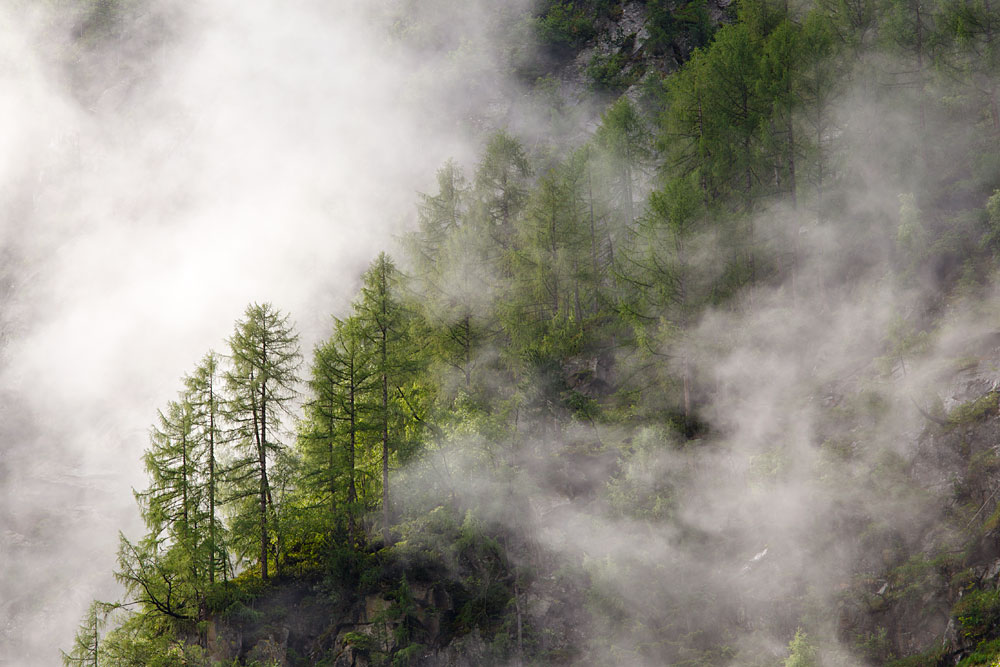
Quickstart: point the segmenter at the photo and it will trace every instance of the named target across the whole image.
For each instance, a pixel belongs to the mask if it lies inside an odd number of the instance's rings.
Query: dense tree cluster
[[[107,608],[91,608],[67,663],[144,665],[151,655],[196,661],[198,624],[216,610],[216,594],[234,581],[265,580],[324,566],[332,552],[372,553],[391,546],[440,505],[462,515],[476,507],[456,494],[454,477],[472,464],[510,482],[501,492],[511,516],[529,503],[515,479],[574,448],[613,450],[601,437],[602,426],[660,429],[676,442],[697,438],[705,428],[698,410],[711,387],[691,369],[692,328],[707,307],[753,311],[756,290],[782,285],[788,300],[808,299],[819,290],[797,273],[810,254],[809,236],[850,217],[843,233],[862,238],[844,246],[859,272],[888,256],[899,275],[938,283],[941,292],[977,289],[997,250],[1000,173],[996,76],[998,14],[986,3],[861,0],[796,4],[740,0],[709,42],[693,50],[676,73],[654,75],[606,108],[591,139],[581,145],[526,146],[506,130],[493,133],[470,172],[450,161],[437,173],[437,192],[421,196],[400,265],[381,253],[366,272],[351,312],[333,320],[331,337],[315,348],[309,368],[301,374],[297,337],[288,317],[270,305],[251,305],[233,331],[225,354],[209,353],[183,381],[182,391],[158,414],[145,459],[151,485],[136,495],[149,531],[137,544],[122,536],[118,572],[130,616],[101,639]],[[669,484],[640,487],[628,473],[644,461],[642,439],[616,450],[617,466],[599,491],[614,511],[649,522],[672,520]],[[522,600],[525,572],[506,577],[499,568],[460,626],[467,631],[486,620],[474,609],[498,609],[515,619],[501,631],[512,637],[504,658],[523,656]],[[560,45],[590,38],[574,2],[553,3],[541,25]],[[670,618],[652,613],[643,621],[670,640],[635,651],[643,659],[677,660],[688,635]],[[394,473],[409,463],[430,470],[420,483],[432,500],[415,500],[395,487]],[[880,188],[902,195],[897,212],[857,201],[874,172]],[[902,105],[915,111],[874,137],[872,117]],[[656,49],[666,49],[678,21],[657,9]],[[794,635],[795,664],[815,664],[804,633]],[[582,493],[579,480],[563,481],[566,496]],[[726,661],[705,648],[703,664]],[[685,592],[663,604],[682,607]],[[839,101],[848,93],[858,100],[847,108]],[[464,461],[448,460],[457,447]]]

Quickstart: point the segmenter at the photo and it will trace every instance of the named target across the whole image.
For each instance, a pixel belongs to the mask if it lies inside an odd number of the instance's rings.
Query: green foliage
[[[946,657],[946,646],[944,642],[939,642],[935,647],[925,652],[915,655],[893,660],[887,663],[887,667],[938,667]]]
[[[536,21],[536,29],[539,39],[544,43],[552,47],[561,48],[573,48],[578,47],[594,38],[596,34],[596,29],[591,12],[574,1],[557,0],[552,3]]]
[[[674,55],[681,55],[680,44],[682,43],[689,49],[701,47],[707,44],[710,40],[715,28],[708,11],[707,3],[702,0],[695,0],[674,6],[655,2],[647,4],[647,19],[645,25],[647,35],[642,46],[657,56]]]
[[[1000,591],[978,589],[967,592],[956,604],[952,610],[952,614],[959,626],[962,637],[977,641],[985,639],[994,634],[1000,629]]]
[[[103,609],[91,608],[67,660],[80,665],[107,655],[112,664],[180,664],[203,659],[189,640],[214,617],[250,626],[267,621],[257,606],[271,572],[308,580],[328,599],[348,606],[364,593],[389,599],[380,636],[349,632],[346,643],[381,662],[411,663],[426,649],[415,586],[435,585],[454,603],[445,620],[447,636],[476,635],[498,661],[566,656],[566,647],[543,648],[546,638],[520,606],[561,586],[531,571],[552,566],[538,544],[520,544],[509,528],[561,465],[580,475],[602,511],[655,533],[669,529],[673,548],[691,544],[721,560],[742,549],[740,528],[698,526],[699,508],[686,495],[705,472],[695,469],[694,452],[719,444],[699,413],[727,393],[726,379],[697,372],[727,343],[703,340],[699,323],[758,308],[757,294],[778,302],[825,297],[832,277],[797,273],[819,246],[838,267],[854,245],[896,250],[893,281],[930,280],[941,295],[926,311],[946,305],[961,274],[969,288],[988,285],[1000,237],[996,128],[997,16],[985,3],[824,0],[813,7],[749,0],[731,4],[717,31],[706,2],[640,3],[646,31],[601,40],[606,18],[622,16],[622,3],[609,0],[549,0],[519,24],[541,40],[554,60],[600,41],[585,73],[605,95],[634,85],[652,61],[678,71],[650,73],[637,96],[610,100],[592,137],[578,145],[529,144],[505,129],[489,135],[469,180],[455,161],[437,173],[436,192],[418,197],[418,229],[404,239],[408,254],[399,266],[383,252],[363,274],[360,293],[313,353],[292,449],[288,411],[299,405],[298,346],[288,317],[268,304],[249,306],[229,338],[229,358],[208,354],[158,416],[145,458],[150,485],[136,495],[149,533],[138,541],[120,540],[118,578],[135,613],[105,633]],[[858,558],[872,557],[887,579],[885,591],[859,598],[879,614],[943,590],[965,592],[954,613],[965,639],[979,644],[968,665],[993,661],[1000,609],[995,592],[974,589],[976,571],[962,553],[909,555],[912,545],[883,508],[893,503],[915,509],[934,492],[914,483],[913,460],[874,436],[895,412],[884,385],[928,353],[931,339],[920,313],[890,320],[877,363],[884,377],[844,381],[857,390],[833,388],[830,408],[804,395],[815,413],[825,489],[859,478],[872,507],[837,509],[858,525]],[[584,558],[588,619],[597,619],[594,641],[626,664],[721,664],[732,660],[744,612],[715,599],[707,583],[689,580],[657,596],[628,586],[656,587],[629,557]],[[948,516],[957,525],[982,515],[979,538],[997,529],[1000,511],[987,508],[999,461],[963,440],[956,446],[967,461]],[[740,482],[755,491],[800,481],[811,472],[786,442],[758,448]],[[899,149],[853,161],[855,146],[874,141],[854,113],[918,109],[918,140],[897,133],[895,115],[880,128]],[[118,33],[128,3],[101,1],[81,13],[81,40],[94,41]],[[969,427],[998,414],[994,392],[951,410],[948,424]],[[861,631],[855,648],[873,662],[889,661],[893,649],[885,628]],[[801,629],[791,641],[786,666],[819,664],[817,645]],[[500,480],[489,499],[462,493],[479,474]],[[876,172],[899,202],[853,187]],[[848,114],[833,101],[846,89],[861,97]],[[925,136],[940,138],[937,159],[919,146]],[[934,171],[950,152],[963,156],[959,167]],[[555,100],[559,78],[552,73],[539,87]],[[936,649],[908,664],[931,664],[945,655]],[[862,275],[871,267],[863,256],[847,263]],[[854,277],[835,276],[852,292]],[[835,215],[857,225],[829,225]],[[476,517],[500,515],[495,526]]]
[[[918,331],[912,324],[902,317],[897,315],[891,320],[884,344],[886,349],[886,354],[876,360],[885,375],[892,375],[898,366],[904,376],[907,371],[906,360],[915,358],[927,352],[930,344],[930,337],[927,331]]]
[[[784,667],[818,667],[820,664],[816,649],[810,641],[808,635],[798,628],[794,637],[790,642],[788,647],[790,652],[789,656],[783,662]]]
[[[633,82],[633,76],[626,71],[630,61],[628,54],[618,51],[605,54],[598,52],[593,55],[587,64],[586,73],[588,79],[595,90],[604,91],[619,91]]]
[[[1000,639],[994,639],[992,640],[980,642],[970,654],[957,663],[956,667],[972,667],[981,666],[994,667],[1000,660]]]
[[[73,647],[69,653],[61,651],[62,662],[67,667],[71,667],[75,665],[97,667],[99,659],[101,643],[101,633],[107,623],[107,618],[110,611],[109,605],[94,600],[88,608],[84,618],[75,635]]]
[[[619,474],[608,483],[607,496],[613,510],[621,515],[646,520],[661,520],[673,517],[678,508],[678,502],[676,485],[682,477],[672,470],[663,470],[663,462],[671,453],[676,437],[663,427],[648,427],[637,432],[633,440],[631,450],[622,454]]]
[[[354,648],[360,651],[370,651],[375,645],[375,638],[368,634],[357,632],[349,632],[344,634],[344,640],[345,644]]]
[[[981,241],[982,245],[990,249],[996,254],[1000,249],[1000,190],[995,190],[987,201],[985,210],[987,219],[987,226],[986,231]]]
[[[504,553],[499,543],[485,532],[483,524],[470,512],[463,521],[458,538],[455,543],[455,551],[459,562],[468,573],[462,580],[462,589],[456,597],[456,625],[462,632],[469,632],[475,628],[492,635],[503,622],[509,610],[512,592],[509,588],[508,569]]]
[[[959,405],[952,409],[948,414],[947,421],[954,426],[974,424],[996,414],[998,410],[998,399],[1000,395],[996,392],[989,392],[981,397]]]
[[[856,645],[858,649],[866,658],[874,663],[880,664],[884,664],[891,661],[894,656],[892,642],[889,637],[887,629],[883,627],[878,627],[875,631],[865,633],[865,635],[857,640]]]
[[[269,304],[248,305],[243,319],[237,322],[229,341],[231,365],[225,376],[228,398],[225,410],[232,425],[236,456],[226,471],[232,501],[238,506],[236,522],[241,529],[232,532],[241,538],[240,545],[248,554],[259,544],[257,561],[261,577],[266,580],[272,551],[276,567],[282,555],[281,501],[286,480],[281,477],[283,461],[288,466],[287,447],[281,440],[281,417],[287,414],[296,395],[297,371],[301,361],[297,336],[287,316]]]

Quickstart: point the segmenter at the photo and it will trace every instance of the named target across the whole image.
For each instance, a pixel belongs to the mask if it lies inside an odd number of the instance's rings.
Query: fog
[[[0,491],[0,560],[0,664],[51,665],[68,645],[89,599],[117,598],[112,572],[119,529],[133,536],[142,530],[130,489],[144,486],[141,458],[157,408],[175,396],[183,376],[209,348],[219,349],[248,302],[269,302],[293,316],[307,353],[354,296],[360,274],[379,249],[394,250],[394,238],[412,218],[416,192],[431,188],[435,168],[447,158],[468,159],[477,149],[483,127],[505,113],[503,76],[474,3],[451,15],[448,28],[475,58],[464,64],[447,55],[451,46],[392,36],[399,3],[264,2],[21,2],[0,3],[0,231],[0,321],[4,340],[0,373]],[[490,95],[469,96],[469,80]]]
[[[397,21],[403,2],[151,1],[134,3],[8,2],[0,5],[0,381],[0,620],[0,665],[52,665],[69,644],[89,600],[118,597],[112,576],[118,531],[142,532],[130,489],[144,486],[141,457],[156,410],[174,397],[182,377],[209,348],[219,349],[248,302],[271,302],[296,322],[306,355],[353,298],[363,268],[413,222],[416,193],[434,191],[434,170],[448,158],[473,164],[486,131],[510,125],[530,143],[541,134],[532,101],[507,75],[512,46],[495,38],[516,23],[517,3],[411,3],[412,26]],[[741,628],[733,643],[780,657],[801,619],[812,618],[832,664],[852,664],[838,645],[833,603],[859,563],[878,554],[856,538],[868,519],[891,523],[915,546],[935,519],[934,498],[885,490],[878,479],[886,452],[912,458],[923,423],[916,405],[940,398],[945,409],[968,397],[951,391],[949,369],[994,329],[997,298],[948,304],[952,324],[932,333],[921,353],[899,365],[889,354],[887,333],[901,316],[918,313],[939,287],[930,271],[899,269],[901,197],[913,189],[905,164],[920,139],[914,114],[888,107],[862,79],[831,108],[829,133],[843,149],[829,156],[850,195],[820,211],[770,201],[756,220],[762,257],[797,256],[789,281],[762,284],[725,307],[708,308],[687,334],[656,351],[672,363],[692,366],[698,415],[712,427],[704,440],[683,444],[660,430],[576,425],[549,441],[529,441],[520,478],[491,477],[487,454],[464,441],[447,451],[458,496],[561,560],[583,569],[607,599],[620,601],[626,621],[599,630],[617,640],[600,659],[642,664],[631,643],[656,641],[661,627]],[[671,488],[669,521],[624,516],[604,489],[581,500],[565,493],[545,464],[550,448],[592,439],[621,455],[622,474],[614,481],[642,491]],[[417,506],[440,487],[419,464],[404,472],[400,497]],[[690,244],[699,265],[712,272],[726,242],[710,230]],[[516,487],[532,510],[513,519],[506,498]],[[591,460],[582,476],[606,480],[606,462]],[[878,400],[879,416],[866,418],[859,396]]]
[[[455,445],[431,456],[432,464],[406,478],[412,503],[434,505],[434,494],[456,493],[465,506],[526,540],[512,556],[529,573],[543,572],[524,596],[530,622],[545,628],[559,599],[551,588],[571,585],[562,564],[589,577],[587,611],[561,610],[580,629],[588,660],[603,664],[667,664],[723,642],[738,652],[734,664],[776,664],[788,655],[788,643],[798,628],[807,627],[826,665],[867,665],[859,651],[866,626],[852,626],[852,596],[897,594],[891,571],[907,559],[960,550],[975,517],[957,518],[952,493],[966,463],[948,470],[930,453],[935,425],[920,410],[934,405],[940,420],[948,411],[995,388],[997,300],[994,275],[976,277],[984,287],[955,290],[954,266],[923,261],[906,228],[917,218],[918,234],[965,233],[955,221],[923,218],[913,203],[923,170],[938,170],[937,177],[961,170],[951,147],[929,140],[930,163],[917,155],[927,138],[946,134],[947,122],[925,128],[915,109],[899,109],[870,70],[860,71],[829,108],[829,164],[836,164],[835,205],[816,210],[816,186],[800,171],[799,207],[782,198],[761,203],[754,221],[758,262],[780,268],[723,305],[702,308],[697,320],[656,347],[652,364],[670,368],[675,380],[691,369],[696,415],[705,429],[691,442],[664,428],[576,423],[564,412],[562,430],[521,415],[516,441],[492,445],[455,437]],[[704,220],[703,231],[686,240],[692,283],[711,284],[730,251],[715,220]],[[639,367],[621,351],[610,373],[630,389],[626,375]],[[948,617],[929,605],[927,612],[943,637]],[[515,480],[505,466],[491,473],[497,457],[517,461]],[[630,400],[680,404],[679,389],[672,395]],[[916,637],[927,628],[895,628],[889,631]],[[658,506],[641,505],[644,495],[663,502]],[[904,71],[905,63],[883,64],[889,71]],[[926,648],[916,642],[900,648],[913,652]],[[901,338],[921,341],[902,350]],[[889,612],[878,622],[895,623]]]

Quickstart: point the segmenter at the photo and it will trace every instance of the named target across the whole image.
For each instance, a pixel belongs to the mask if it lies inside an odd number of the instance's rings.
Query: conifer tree
[[[410,290],[420,294],[415,304],[427,326],[425,335],[446,376],[457,374],[456,380],[447,380],[450,389],[472,391],[481,347],[497,330],[494,313],[501,267],[483,260],[489,257],[499,258],[502,254],[486,240],[470,204],[471,195],[460,169],[450,161],[438,171],[438,194],[422,195],[418,210],[419,229],[409,237],[408,249],[413,260],[414,275],[410,282]],[[478,213],[484,212],[480,201]]]
[[[979,0],[972,2],[957,0],[948,0],[942,3],[941,22],[944,27],[939,38],[946,43],[941,60],[942,70],[952,79],[960,82],[959,86],[976,97],[989,118],[990,130],[994,140],[1000,133],[1000,85],[997,81],[996,73],[1000,67],[1000,12],[992,8],[995,0]],[[914,30],[920,26],[919,20],[926,16],[916,16],[914,10],[911,20]]]
[[[499,267],[504,275],[510,275],[505,256],[513,241],[515,222],[523,209],[528,196],[528,178],[531,174],[531,167],[522,145],[517,139],[503,130],[493,135],[487,144],[483,157],[478,166],[475,177],[475,193],[477,209],[476,221],[481,238],[480,251],[484,259]]]
[[[513,308],[513,317],[508,323],[508,329],[534,338],[540,335],[545,324],[558,319],[562,321],[572,319],[576,328],[581,326],[588,294],[592,288],[588,279],[591,273],[593,242],[584,224],[583,198],[579,190],[583,182],[577,164],[557,165],[541,178],[533,193],[519,226],[514,282],[517,293],[507,300]]]
[[[268,579],[268,556],[272,534],[280,542],[281,536],[268,468],[269,463],[286,447],[280,440],[282,416],[287,415],[296,394],[297,372],[300,361],[297,335],[294,331],[288,317],[269,304],[252,304],[247,307],[244,318],[238,321],[229,340],[231,365],[224,377],[228,391],[226,414],[234,429],[234,442],[238,455],[228,473],[236,498],[246,501],[254,499],[261,577]],[[248,505],[243,512],[251,511]]]
[[[434,195],[421,194],[417,208],[418,214],[419,231],[411,236],[410,250],[416,265],[418,279],[428,282],[432,289],[441,290],[436,278],[440,272],[438,264],[446,247],[448,238],[461,227],[466,215],[468,193],[465,178],[460,167],[450,159],[437,173],[438,193]]]
[[[224,398],[221,393],[219,359],[215,352],[209,351],[191,374],[184,378],[186,400],[190,406],[193,435],[197,442],[198,471],[202,502],[201,510],[208,525],[206,540],[204,527],[199,538],[205,551],[204,558],[208,573],[209,583],[214,583],[216,574],[220,567],[225,568],[224,551],[221,547],[221,535],[223,531],[218,511],[220,480],[220,450],[225,441],[223,419]]]
[[[339,498],[348,523],[348,536],[353,542],[357,537],[356,520],[359,509],[358,474],[359,449],[370,429],[369,420],[376,407],[373,403],[375,384],[374,361],[357,316],[336,321],[332,338],[316,347],[309,386],[312,398],[306,403],[302,445],[305,455],[305,482],[315,495],[326,499],[333,513],[337,512]]]
[[[651,195],[647,214],[640,220],[622,263],[621,278],[633,287],[623,309],[635,329],[640,356],[660,358],[648,366],[655,374],[668,370],[665,358],[669,355],[678,357],[683,395],[683,414],[688,423],[691,417],[691,370],[687,352],[674,352],[693,320],[698,307],[704,302],[708,288],[699,274],[696,260],[699,225],[703,220],[704,210],[696,172],[670,181]],[[663,378],[650,383],[650,387],[661,387]]]
[[[106,623],[108,610],[107,605],[96,600],[91,602],[75,636],[73,647],[69,653],[61,651],[63,665],[67,667],[99,667],[100,634]]]
[[[144,455],[145,466],[151,482],[149,489],[136,495],[145,521],[151,532],[149,537],[155,544],[166,541],[191,553],[195,550],[200,514],[200,490],[197,478],[197,458],[192,407],[183,393],[179,400],[169,402],[166,411],[158,414],[158,425],[151,431],[150,446]]]
[[[376,259],[364,275],[360,301],[355,306],[359,322],[371,346],[373,375],[376,386],[376,396],[373,416],[374,425],[378,430],[381,453],[382,509],[382,537],[387,544],[390,540],[390,497],[389,478],[390,456],[403,442],[403,421],[405,417],[397,399],[405,400],[405,387],[413,370],[415,357],[409,329],[412,313],[406,309],[399,295],[399,284],[401,277],[392,260],[383,251]]]
[[[618,100],[602,115],[601,124],[596,133],[596,140],[609,159],[615,173],[615,181],[618,191],[619,201],[624,213],[624,223],[630,226],[636,217],[635,206],[637,181],[651,157],[649,148],[650,142],[650,134],[644,120],[632,102],[625,96]]]

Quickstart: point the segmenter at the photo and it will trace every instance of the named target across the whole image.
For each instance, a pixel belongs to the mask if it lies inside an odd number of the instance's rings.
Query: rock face
[[[347,604],[338,604],[321,583],[306,584],[299,580],[278,584],[255,600],[252,608],[239,606],[209,622],[204,639],[209,657],[214,662],[274,665],[282,667],[318,663],[352,667],[372,664],[372,654],[392,655],[405,648],[420,664],[437,665],[475,664],[477,638],[470,637],[451,643],[442,633],[442,617],[452,610],[452,600],[442,584],[416,584],[409,587],[405,602],[378,593],[359,596]]]
[[[859,582],[841,604],[839,624],[842,639],[870,648],[872,660],[919,654],[928,658],[926,664],[954,664],[975,650],[978,643],[996,634],[996,628],[982,632],[964,626],[970,616],[980,615],[991,623],[1000,623],[1000,610],[993,601],[1000,600],[1000,492],[995,481],[1000,469],[1000,395],[996,390],[996,368],[979,363],[963,368],[941,384],[944,389],[939,406],[922,410],[927,418],[916,440],[916,449],[904,468],[907,480],[920,495],[909,525],[888,527],[878,538],[882,543],[880,559],[858,564]],[[985,601],[971,614],[962,612],[966,597]]]

